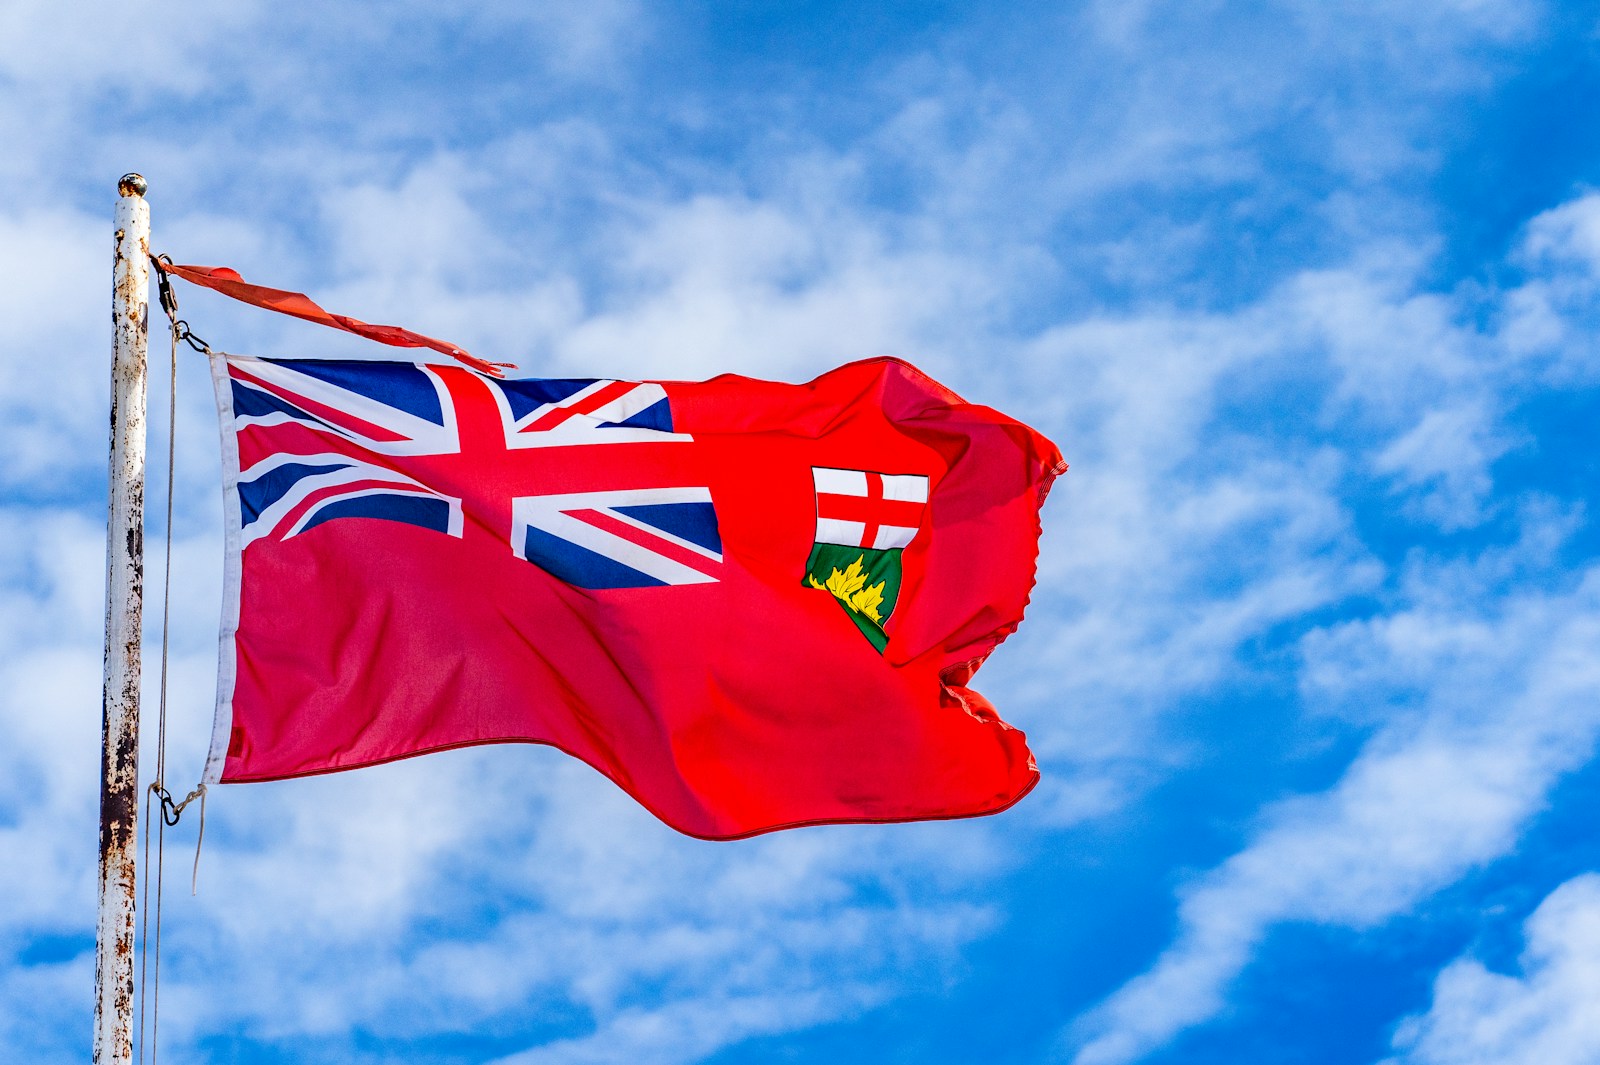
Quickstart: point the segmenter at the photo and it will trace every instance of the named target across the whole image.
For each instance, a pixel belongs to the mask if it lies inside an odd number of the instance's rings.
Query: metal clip
[[[171,257],[164,255],[150,257],[157,275],[160,306],[170,319],[175,321],[178,311],[178,302],[167,271],[165,267]]]
[[[177,339],[187,343],[194,350],[209,356],[215,354],[208,344],[192,332],[187,322],[183,320],[176,320],[173,324],[173,329]]]
[[[181,802],[177,802],[161,783],[152,783],[148,789],[160,799],[162,820],[167,827],[174,827],[179,823],[183,810],[194,800],[203,796],[206,791],[206,785],[202,784],[188,794]]]

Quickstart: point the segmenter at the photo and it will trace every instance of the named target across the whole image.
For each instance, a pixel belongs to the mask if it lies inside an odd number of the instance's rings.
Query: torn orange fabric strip
[[[476,370],[497,377],[503,376],[501,368],[509,364],[494,363],[474,356],[456,345],[396,326],[371,324],[350,317],[329,312],[302,293],[271,288],[246,282],[237,271],[230,268],[172,264],[162,260],[159,267],[169,273],[251,305],[348,332],[391,346],[431,349],[447,355]]]

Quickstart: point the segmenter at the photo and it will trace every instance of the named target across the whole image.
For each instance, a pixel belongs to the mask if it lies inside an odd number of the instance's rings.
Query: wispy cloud
[[[1318,685],[1340,676],[1360,677],[1360,686],[1338,680],[1336,703],[1385,709],[1356,711],[1355,720],[1386,719],[1332,790],[1267,806],[1249,845],[1182,891],[1177,938],[1152,966],[1078,1021],[1067,1036],[1079,1065],[1133,1062],[1225,1009],[1228,989],[1276,924],[1299,920],[1362,928],[1405,912],[1430,893],[1507,852],[1560,775],[1589,759],[1600,720],[1593,711],[1600,680],[1581,650],[1596,632],[1595,574],[1560,594],[1528,596],[1505,584],[1505,565],[1521,550],[1540,560],[1571,524],[1536,507],[1524,512],[1523,547],[1452,564],[1416,555],[1392,585],[1399,601],[1372,619],[1313,631],[1302,641],[1304,694],[1314,706],[1333,692]],[[1390,294],[1357,276],[1322,275],[1289,285],[1283,299],[1301,312],[1279,338],[1311,324],[1339,377],[1325,400],[1324,416],[1354,420],[1368,441],[1364,475],[1382,483],[1417,517],[1446,531],[1483,522],[1494,460],[1511,446],[1500,421],[1516,395],[1532,395],[1547,378],[1545,364],[1496,333],[1478,333],[1440,297]],[[1594,278],[1586,265],[1536,277],[1528,285],[1592,290]],[[1538,250],[1571,205],[1531,223],[1526,247]],[[1508,293],[1497,306],[1517,306],[1523,289]]]
[[[1590,758],[1600,726],[1600,669],[1587,650],[1600,635],[1600,574],[1591,573],[1574,593],[1556,597],[1515,597],[1499,616],[1424,608],[1338,630],[1313,649],[1313,663],[1333,674],[1342,667],[1314,662],[1322,654],[1362,661],[1365,686],[1341,697],[1380,701],[1420,681],[1420,706],[1380,729],[1336,786],[1326,793],[1283,801],[1264,812],[1261,829],[1247,847],[1182,892],[1179,935],[1150,970],[1131,981],[1076,1025],[1078,1065],[1131,1062],[1224,1009],[1228,988],[1276,924],[1307,921],[1363,929],[1405,912],[1422,898],[1508,851],[1558,778]],[[1373,659],[1387,663],[1388,685],[1377,686]]]
[[[1437,975],[1431,1009],[1404,1022],[1393,1040],[1398,1053],[1384,1065],[1487,1065],[1515,1061],[1536,1061],[1553,1065],[1580,1065],[1600,1057],[1600,1019],[1592,1009],[1600,979],[1600,875],[1589,873],[1566,882],[1546,898],[1524,924],[1526,947],[1520,959],[1521,975],[1502,975],[1470,957],[1457,960]]]

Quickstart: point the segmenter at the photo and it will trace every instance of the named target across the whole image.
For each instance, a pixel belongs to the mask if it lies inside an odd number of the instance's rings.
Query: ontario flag
[[[462,365],[215,357],[212,366],[223,431],[228,556],[217,719],[206,775],[210,782],[260,781],[343,770],[458,746],[502,742],[546,743],[589,763],[676,830],[720,840],[806,824],[966,817],[1000,811],[1023,797],[1039,776],[1023,736],[967,685],[976,669],[1020,621],[1034,581],[1041,502],[1064,463],[1053,444],[1026,426],[961,398],[897,359],[859,361],[797,386],[726,375],[703,383],[498,378]]]

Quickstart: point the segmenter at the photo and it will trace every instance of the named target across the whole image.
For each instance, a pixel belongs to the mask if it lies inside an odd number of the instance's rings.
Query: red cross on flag
[[[905,548],[913,538],[922,522],[928,496],[928,477],[918,474],[887,474],[870,471],[813,467],[813,477],[817,495],[817,542],[883,550]]]

